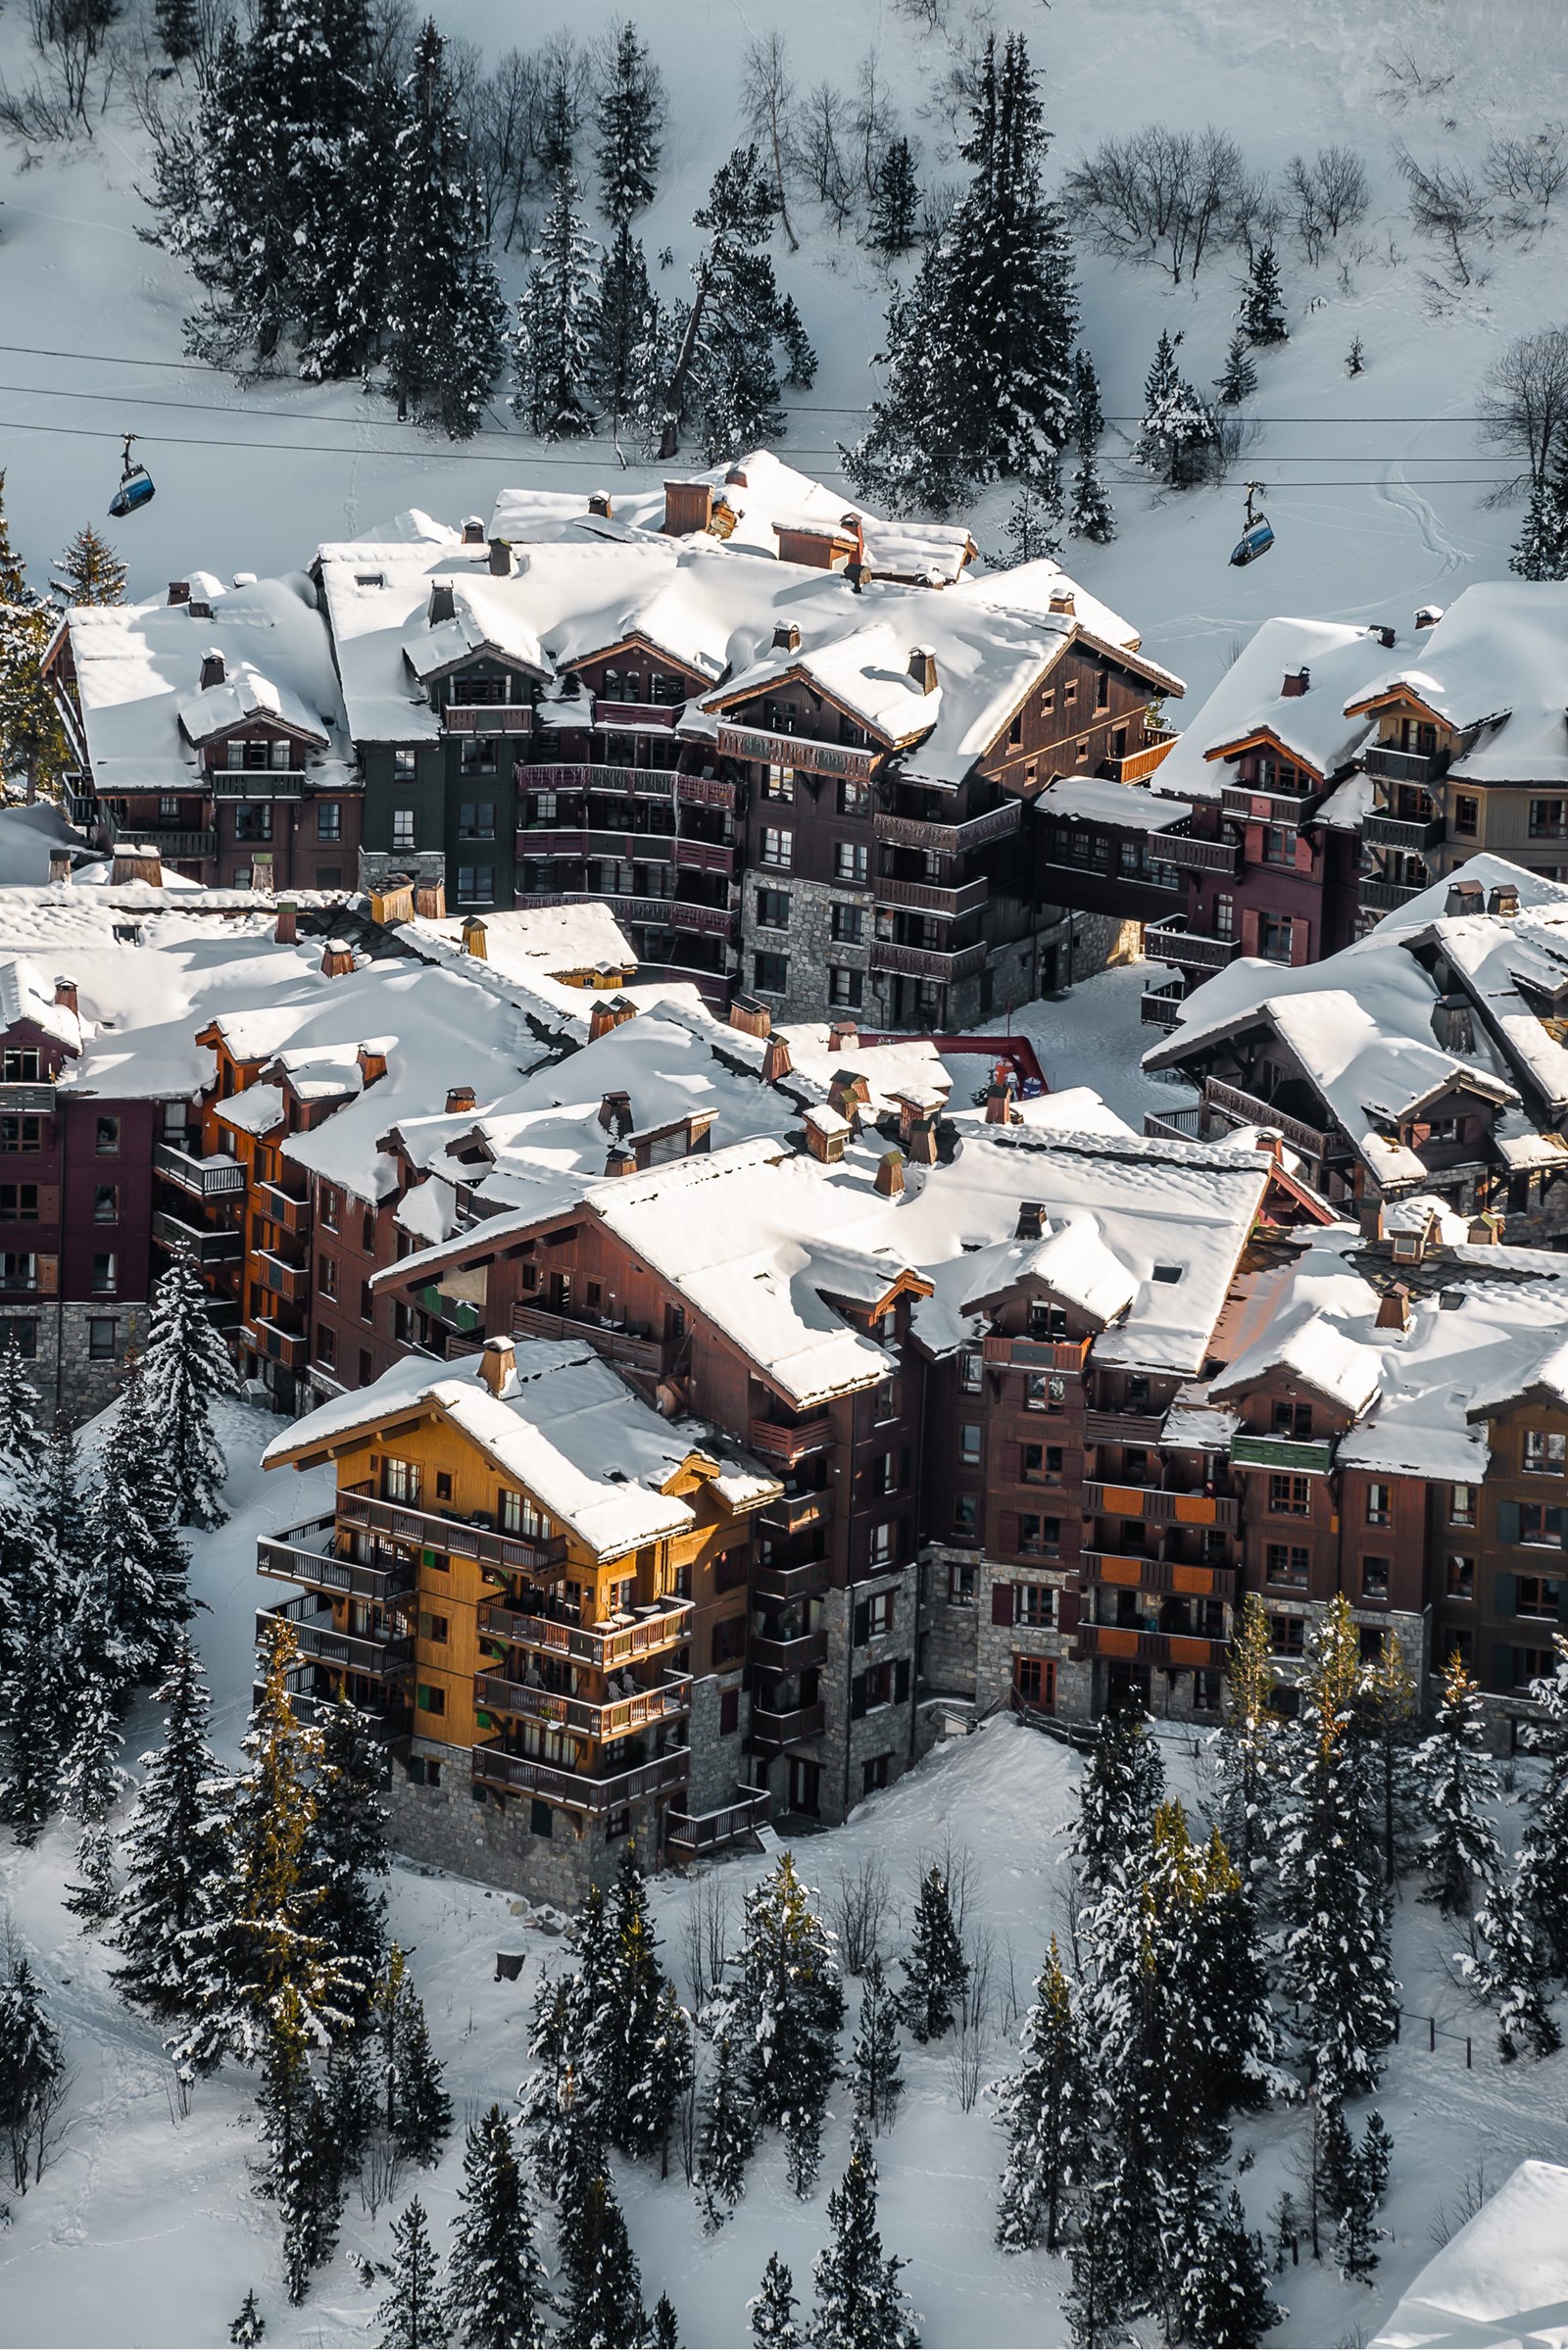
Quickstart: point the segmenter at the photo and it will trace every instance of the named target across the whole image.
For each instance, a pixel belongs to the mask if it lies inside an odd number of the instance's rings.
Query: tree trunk
[[[665,408],[658,456],[661,463],[678,455],[679,417],[684,387],[694,353],[699,329],[710,287],[708,265],[705,261],[680,349],[665,394]]]

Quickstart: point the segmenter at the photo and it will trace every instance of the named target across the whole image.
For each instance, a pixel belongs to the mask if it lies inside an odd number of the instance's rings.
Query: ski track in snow
[[[1447,575],[1471,560],[1470,552],[1458,546],[1445,530],[1432,504],[1412,486],[1400,468],[1393,468],[1378,486],[1378,496],[1383,503],[1409,515],[1415,525],[1425,550],[1436,559],[1439,575]]]

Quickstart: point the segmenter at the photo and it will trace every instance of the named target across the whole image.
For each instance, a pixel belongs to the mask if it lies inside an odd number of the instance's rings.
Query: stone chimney
[[[425,881],[417,884],[415,890],[414,905],[416,914],[422,918],[436,920],[446,918],[444,881]]]
[[[1013,1082],[1011,1071],[1004,1063],[997,1063],[987,1093],[983,1120],[989,1124],[1009,1125],[1012,1118],[1011,1104]]]
[[[1485,900],[1482,886],[1474,880],[1455,879],[1449,882],[1445,901],[1445,915],[1453,918],[1481,913],[1485,908]]]
[[[906,1152],[911,1163],[930,1166],[938,1163],[937,1135],[937,1118],[935,1113],[916,1117],[909,1126]]]
[[[636,1005],[622,994],[607,1000],[601,998],[592,1007],[589,1024],[589,1042],[593,1043],[637,1016]]]
[[[1433,1008],[1432,1025],[1436,1041],[1445,1050],[1457,1054],[1472,1053],[1475,1049],[1474,1022],[1470,1000],[1461,994],[1444,994],[1437,999]]]
[[[156,849],[127,840],[116,845],[111,870],[111,882],[114,887],[139,883],[162,888],[163,880],[161,858]]]
[[[431,586],[427,609],[427,623],[432,628],[455,619],[455,600],[453,586],[450,581],[434,581]]]
[[[792,1062],[789,1046],[783,1036],[769,1036],[765,1046],[760,1074],[763,1085],[776,1086],[792,1072]]]
[[[903,1151],[895,1147],[884,1153],[879,1160],[875,1178],[875,1189],[879,1196],[890,1199],[903,1195],[905,1187],[905,1160]]]
[[[465,518],[462,533],[462,543],[470,546],[484,545],[486,541],[486,532],[482,518],[474,514]]]
[[[611,493],[603,488],[590,493],[588,501],[588,511],[591,515],[608,519],[612,517],[612,505]]]
[[[769,1006],[756,996],[740,995],[732,1001],[728,1014],[728,1025],[738,1031],[760,1039],[767,1039],[771,1032],[771,1014]]]
[[[190,600],[190,582],[183,580],[169,581],[167,603],[170,608],[187,604]]]
[[[1396,1284],[1381,1297],[1375,1320],[1375,1327],[1380,1330],[1405,1332],[1409,1323],[1409,1295],[1401,1284]]]
[[[497,538],[489,540],[488,551],[488,566],[492,576],[503,577],[510,575],[513,568],[513,550],[510,542]]]
[[[445,1107],[447,1115],[456,1115],[474,1111],[476,1107],[476,1093],[473,1085],[465,1083],[448,1086]]]
[[[858,1043],[858,1022],[854,1019],[837,1018],[830,1021],[828,1043],[829,1052],[836,1053],[855,1047]]]
[[[925,646],[917,646],[911,649],[908,659],[908,673],[922,695],[930,695],[936,691],[938,682],[936,660],[933,649]]]
[[[801,644],[801,632],[798,623],[782,621],[775,623],[772,636],[772,648],[776,651],[797,652]]]
[[[1443,608],[1434,606],[1423,606],[1416,611],[1414,624],[1418,632],[1435,627],[1443,616]]]
[[[461,941],[463,952],[475,959],[487,960],[487,928],[482,919],[475,915],[465,915],[463,921]]]
[[[320,965],[321,974],[331,979],[349,975],[354,970],[354,956],[351,944],[339,938],[327,939],[323,949]]]
[[[841,1160],[854,1129],[850,1121],[833,1107],[814,1106],[806,1112],[805,1123],[807,1146],[810,1154],[823,1163],[832,1163]]]
[[[293,900],[278,901],[274,933],[274,943],[290,946],[298,942],[297,906]]]
[[[357,1062],[361,1075],[363,1089],[367,1089],[385,1078],[387,1071],[386,1053],[379,1042],[369,1043],[362,1042],[357,1049]]]
[[[515,1350],[512,1338],[495,1337],[487,1340],[479,1358],[477,1376],[495,1397],[500,1398],[515,1375]]]
[[[52,848],[49,857],[49,882],[51,886],[73,886],[73,861],[70,850]]]
[[[629,1093],[623,1089],[604,1093],[596,1118],[602,1129],[617,1138],[623,1138],[633,1131],[634,1121]]]
[[[1506,918],[1516,917],[1520,909],[1520,901],[1516,886],[1509,884],[1500,884],[1492,886],[1488,897],[1487,911],[1492,915]]]
[[[226,671],[224,657],[220,650],[214,648],[204,653],[201,663],[199,683],[202,691],[221,684],[225,681]]]
[[[1299,698],[1308,692],[1310,684],[1310,670],[1305,664],[1298,670],[1285,672],[1281,689],[1282,699]]]
[[[619,1177],[629,1175],[638,1171],[635,1151],[623,1141],[615,1140],[611,1143],[607,1151],[605,1173],[607,1177]]]

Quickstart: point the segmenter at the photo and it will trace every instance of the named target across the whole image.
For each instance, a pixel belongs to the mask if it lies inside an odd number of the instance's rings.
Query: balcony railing
[[[1101,1657],[1171,1669],[1192,1668],[1202,1670],[1223,1669],[1228,1657],[1227,1641],[1180,1634],[1167,1634],[1125,1627],[1103,1626],[1080,1622],[1076,1654],[1079,1659]]]
[[[983,969],[987,951],[984,943],[980,942],[954,952],[917,949],[875,940],[870,947],[870,968],[877,970],[951,983]]]
[[[1237,1525],[1238,1503],[1234,1497],[1155,1488],[1138,1487],[1091,1481],[1084,1485],[1084,1510],[1128,1519],[1143,1519],[1155,1524],[1232,1529]]]
[[[877,812],[873,818],[876,837],[893,845],[947,854],[964,854],[1017,831],[1021,821],[1022,802],[1010,799],[995,808],[955,825]]]
[[[301,1236],[310,1233],[313,1220],[313,1207],[311,1199],[295,1198],[273,1184],[263,1182],[254,1186],[254,1199],[260,1213],[291,1235]]]
[[[1160,861],[1190,869],[1212,871],[1232,875],[1240,870],[1241,847],[1235,841],[1162,832],[1158,837]]]
[[[683,707],[675,705],[613,701],[596,695],[593,699],[593,724],[612,730],[618,728],[632,731],[672,730]]]
[[[292,1613],[293,1603],[286,1602],[276,1608],[256,1611],[257,1642],[264,1646],[279,1617],[291,1621],[302,1659],[382,1680],[397,1678],[412,1669],[416,1658],[413,1639],[404,1636],[376,1638],[338,1632],[329,1624],[304,1612]]]
[[[311,1291],[310,1269],[292,1265],[270,1251],[260,1250],[255,1253],[262,1287],[290,1303],[303,1305],[309,1302]]]
[[[731,909],[677,899],[669,906],[666,918],[675,930],[729,938],[735,935],[737,916]]]
[[[1080,1580],[1086,1587],[1095,1584],[1159,1593],[1230,1600],[1234,1597],[1235,1574],[1232,1568],[1160,1560],[1136,1555],[1114,1554],[1086,1550],[1080,1554],[1079,1568]]]
[[[833,1496],[831,1491],[823,1490],[792,1496],[786,1495],[765,1504],[760,1515],[759,1523],[775,1534],[792,1535],[827,1523],[833,1515]]]
[[[1446,827],[1444,818],[1439,814],[1423,819],[1404,818],[1388,812],[1377,811],[1367,815],[1362,822],[1362,837],[1368,844],[1420,853],[1428,850],[1444,839]]]
[[[1173,735],[1151,740],[1139,751],[1118,757],[1109,755],[1100,762],[1099,772],[1108,779],[1128,784],[1137,783],[1157,769],[1174,746],[1177,736]]]
[[[1210,1077],[1204,1079],[1203,1096],[1205,1106],[1238,1124],[1263,1126],[1277,1130],[1289,1147],[1321,1162],[1331,1151],[1331,1139],[1327,1134],[1286,1114],[1262,1099]]]
[[[824,1734],[826,1713],[825,1700],[786,1712],[775,1712],[754,1704],[751,1717],[751,1744],[758,1750],[782,1749]]]
[[[1087,1443],[1103,1443],[1153,1444],[1159,1441],[1163,1427],[1163,1415],[1152,1415],[1092,1407],[1085,1410],[1084,1435]]]
[[[364,1528],[428,1548],[467,1558],[514,1573],[555,1576],[564,1569],[567,1543],[564,1535],[538,1540],[495,1532],[349,1488],[338,1492],[338,1515],[346,1524]]]
[[[731,779],[682,773],[676,779],[678,786],[676,797],[680,801],[732,809],[735,806],[736,786]]]
[[[1152,1025],[1167,1030],[1179,1025],[1180,1007],[1185,1000],[1185,985],[1180,979],[1156,989],[1146,989],[1140,1000],[1140,1020],[1143,1025]]]
[[[514,1303],[512,1318],[512,1335],[579,1342],[607,1360],[661,1377],[664,1376],[681,1342],[675,1341],[661,1342],[650,1336],[636,1335],[623,1328],[564,1317],[540,1308]]]
[[[676,771],[666,768],[648,768],[618,764],[583,762],[579,763],[518,764],[515,776],[517,788],[524,791],[588,792],[611,792],[665,799],[672,798]]]
[[[877,876],[872,884],[875,905],[925,911],[955,919],[973,911],[988,902],[991,884],[982,877],[956,887],[905,881],[885,876]]]
[[[277,1363],[280,1367],[295,1372],[304,1371],[309,1361],[309,1343],[307,1334],[291,1332],[272,1322],[252,1318],[241,1324],[240,1335],[242,1342],[258,1354]]]
[[[154,1144],[153,1166],[167,1180],[197,1197],[205,1199],[244,1192],[245,1171],[237,1161],[223,1155],[198,1157],[172,1144]]]
[[[496,1742],[476,1743],[471,1751],[471,1776],[476,1785],[509,1792],[534,1795],[563,1808],[596,1816],[690,1784],[690,1756],[683,1747],[625,1771],[602,1775],[574,1772],[529,1757],[509,1754]]]
[[[831,1416],[825,1411],[790,1426],[754,1416],[750,1421],[749,1442],[751,1449],[768,1461],[786,1467],[792,1467],[808,1454],[829,1448],[833,1441]]]
[[[1195,1104],[1190,1106],[1176,1107],[1164,1113],[1146,1111],[1144,1117],[1144,1133],[1146,1138],[1179,1142],[1194,1142],[1200,1139],[1201,1108]]]
[[[740,1789],[734,1802],[703,1816],[669,1810],[665,1814],[665,1843],[673,1854],[698,1856],[746,1839],[767,1823],[771,1815],[772,1796],[767,1789]]]
[[[1233,1465],[1259,1468],[1279,1473],[1327,1475],[1333,1467],[1335,1447],[1333,1440],[1315,1441],[1239,1431],[1231,1440],[1230,1456]]]
[[[199,859],[216,857],[218,851],[217,829],[175,827],[127,823],[118,828],[122,841],[152,847],[162,857]]]
[[[1368,745],[1364,756],[1366,771],[1370,775],[1411,784],[1428,784],[1439,779],[1447,766],[1446,755],[1438,753],[1414,753],[1381,742]]]
[[[514,1681],[481,1669],[474,1677],[475,1704],[486,1712],[545,1722],[606,1743],[636,1735],[653,1726],[686,1718],[690,1714],[692,1677],[665,1668],[658,1685],[598,1702]]]
[[[450,733],[492,734],[530,734],[533,726],[533,710],[530,705],[505,704],[466,704],[451,702],[442,714],[445,730]]]
[[[210,1228],[195,1226],[164,1211],[155,1211],[151,1219],[151,1231],[154,1242],[172,1252],[185,1251],[203,1265],[238,1262],[243,1254],[243,1236],[237,1228]]]
[[[876,752],[834,745],[807,738],[721,723],[717,729],[716,746],[719,756],[787,766],[799,771],[814,772],[854,781],[868,781],[872,773]]]
[[[754,1634],[751,1643],[751,1657],[755,1666],[766,1671],[784,1674],[820,1666],[826,1661],[828,1634],[823,1627],[790,1638],[778,1639]]]
[[[1358,902],[1364,909],[1378,911],[1396,910],[1418,896],[1430,884],[1402,884],[1363,875],[1358,882]]]
[[[756,1597],[778,1603],[801,1600],[826,1591],[831,1579],[830,1561],[824,1557],[797,1564],[785,1565],[760,1560],[753,1570],[753,1589]]]
[[[673,845],[673,861],[676,869],[728,876],[734,872],[736,852],[733,844],[716,843],[678,836]]]
[[[1224,813],[1247,817],[1254,814],[1254,803],[1262,804],[1272,821],[1281,810],[1292,816],[1298,815],[1305,802],[1320,794],[1324,786],[1316,777],[1305,776],[1296,784],[1249,782],[1226,783],[1221,789],[1221,808]]]
[[[0,1081],[0,1109],[7,1113],[42,1116],[53,1115],[57,1105],[57,1089],[52,1083],[35,1081]]]
[[[1050,1339],[988,1334],[983,1341],[983,1360],[990,1362],[1081,1375],[1093,1345],[1092,1335],[1076,1339]]]
[[[328,1518],[258,1541],[258,1574],[338,1597],[356,1598],[377,1605],[408,1606],[416,1596],[416,1581],[412,1562],[400,1562],[390,1567],[373,1566],[339,1557],[314,1543],[296,1539],[325,1527],[329,1538],[336,1521]]]
[[[1144,949],[1148,959],[1206,973],[1225,968],[1240,951],[1240,941],[1207,936],[1190,931],[1183,917],[1168,917],[1144,924]]]
[[[218,768],[208,771],[206,784],[217,799],[247,802],[281,799],[301,799],[305,794],[310,779],[305,769],[259,768],[233,769]],[[265,849],[271,846],[270,839],[252,845]]]
[[[637,1615],[635,1622],[587,1627],[487,1601],[479,1603],[477,1620],[479,1635],[514,1646],[564,1657],[601,1672],[617,1670],[634,1660],[685,1644],[690,1640],[694,1607],[690,1600],[670,1599]]]

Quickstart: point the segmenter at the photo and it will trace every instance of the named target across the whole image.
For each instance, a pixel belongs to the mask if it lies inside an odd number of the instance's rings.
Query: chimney
[[[937,1122],[936,1113],[921,1116],[912,1121],[907,1138],[907,1156],[911,1163],[930,1166],[938,1162],[936,1130]]]
[[[54,1002],[56,1005],[66,1009],[74,1015],[78,1014],[77,983],[74,978],[68,975],[56,976],[54,987]]]
[[[1380,1297],[1374,1326],[1380,1330],[1405,1332],[1409,1324],[1409,1295],[1401,1284],[1396,1284]]]
[[[487,1340],[478,1360],[478,1377],[493,1395],[499,1399],[515,1375],[515,1351],[513,1340],[503,1337],[495,1337]]]
[[[431,628],[455,619],[455,600],[451,581],[435,581],[431,586],[427,610],[427,622]]]
[[[1468,1228],[1468,1244],[1473,1247],[1494,1247],[1500,1244],[1503,1232],[1504,1218],[1494,1211],[1487,1211],[1472,1219]]]
[[[331,979],[349,975],[354,970],[354,956],[352,948],[348,942],[338,938],[327,939],[323,949],[320,965],[321,974]]]
[[[1012,1117],[1011,1102],[1013,1081],[1011,1073],[1004,1063],[997,1063],[987,1093],[983,1120],[989,1124],[1009,1125]]]
[[[739,487],[744,489],[750,487],[746,470],[735,465],[726,472],[725,481],[727,486]]]
[[[463,918],[461,942],[463,952],[475,959],[487,960],[487,928],[482,919],[470,913]]]
[[[713,494],[711,485],[701,482],[666,481],[664,485],[665,509],[662,528],[665,535],[686,535],[707,531],[711,518]]]
[[[589,1043],[595,1042],[636,1016],[636,1005],[622,994],[607,1000],[602,998],[594,1004],[589,1021]]]
[[[1375,636],[1385,650],[1393,650],[1396,641],[1395,628],[1388,624],[1380,624],[1372,627],[1369,632]]]
[[[420,918],[437,920],[446,918],[444,881],[418,883],[415,889],[414,906],[416,914]]]
[[[836,1053],[857,1046],[858,1037],[858,1022],[854,1019],[839,1018],[830,1021],[828,1043],[829,1053]]]
[[[503,577],[510,575],[513,568],[513,553],[511,543],[502,539],[497,538],[489,540],[488,566],[492,576]]]
[[[202,658],[199,683],[202,691],[224,683],[226,674],[225,661],[221,651],[215,648],[206,652]]]
[[[1481,913],[1484,909],[1484,897],[1481,885],[1474,880],[1451,880],[1448,885],[1445,905],[1445,916],[1452,918]]]
[[[589,514],[597,517],[609,519],[612,517],[612,506],[611,493],[603,488],[590,493],[588,503]]]
[[[797,652],[801,643],[801,630],[796,622],[775,622],[772,637],[772,648],[777,651]]]
[[[1516,916],[1521,908],[1517,888],[1510,884],[1498,884],[1492,887],[1489,894],[1487,911],[1494,916],[1508,918]]]
[[[1254,1138],[1254,1149],[1267,1154],[1276,1164],[1283,1165],[1284,1161],[1283,1140],[1276,1131],[1260,1130]]]
[[[292,899],[278,902],[273,942],[282,945],[292,945],[297,943],[297,905]]]
[[[1452,1053],[1473,1053],[1475,1050],[1474,1023],[1471,1003],[1464,995],[1446,994],[1437,998],[1433,1010],[1432,1022],[1435,1039],[1440,1046]]]
[[[840,1070],[829,1083],[828,1107],[846,1120],[852,1131],[860,1124],[860,1108],[868,1091],[864,1081],[852,1072]]]
[[[192,619],[203,620],[212,618],[212,608],[210,599],[191,596],[187,602],[186,608]]]
[[[1075,597],[1070,589],[1062,588],[1053,592],[1049,600],[1049,610],[1052,613],[1075,617]]]
[[[232,574],[231,585],[236,589],[241,589],[257,583],[257,574],[251,571],[241,570]]]
[[[907,666],[908,673],[923,696],[936,692],[938,681],[935,655],[929,647],[917,646],[910,650]]]
[[[1304,665],[1298,669],[1285,672],[1281,690],[1282,698],[1298,698],[1306,694],[1309,690],[1310,678],[1309,668]]]
[[[855,543],[855,553],[846,566],[846,575],[855,593],[859,594],[871,576],[865,554],[863,520],[859,513],[850,512],[841,516],[841,527],[853,536]]]
[[[1038,1241],[1044,1237],[1045,1227],[1044,1220],[1045,1212],[1044,1203],[1033,1201],[1020,1201],[1015,1232],[1015,1239]]]
[[[188,604],[190,597],[190,583],[184,580],[173,580],[169,582],[167,603],[170,608]]]
[[[72,856],[69,850],[51,848],[49,856],[49,882],[51,886],[73,886],[73,866]]]
[[[476,1093],[472,1084],[450,1085],[447,1091],[445,1107],[447,1115],[457,1115],[474,1111],[476,1107]]]
[[[462,543],[468,546],[482,545],[486,543],[486,532],[482,519],[474,514],[465,518],[462,533]]]
[[[1358,1211],[1358,1224],[1362,1241],[1379,1244],[1383,1239],[1383,1219],[1381,1203],[1362,1203]]]
[[[732,1028],[760,1039],[767,1039],[771,1032],[771,1011],[765,1004],[754,996],[739,995],[732,1001],[728,1015],[728,1025]]]
[[[385,1053],[380,1043],[362,1043],[357,1048],[357,1061],[364,1089],[368,1089],[387,1075],[387,1061]]]
[[[116,845],[111,870],[111,882],[114,887],[141,883],[151,887],[163,887],[161,857],[155,849],[126,840]]]
[[[852,1123],[832,1107],[814,1106],[806,1112],[805,1123],[807,1145],[809,1153],[822,1163],[834,1163],[841,1160],[853,1131]]]
[[[596,1118],[602,1129],[617,1138],[623,1138],[632,1132],[634,1123],[629,1093],[623,1089],[604,1093]]]
[[[879,1196],[890,1199],[900,1197],[905,1190],[904,1152],[896,1147],[884,1153],[879,1160],[876,1173],[874,1187]]]
[[[629,1175],[638,1171],[635,1151],[622,1141],[612,1141],[608,1150],[604,1171],[606,1176],[615,1178]]]
[[[1415,613],[1415,627],[1418,632],[1434,627],[1443,618],[1443,607],[1423,606]]]
[[[792,1062],[789,1046],[783,1036],[769,1036],[765,1046],[760,1074],[763,1085],[776,1086],[792,1072]]]

